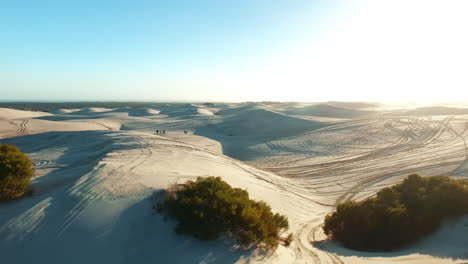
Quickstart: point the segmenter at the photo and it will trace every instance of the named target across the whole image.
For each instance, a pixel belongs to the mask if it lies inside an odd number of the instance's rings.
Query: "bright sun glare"
[[[468,1],[450,1],[446,2],[434,1],[358,1],[350,8],[346,8],[328,18],[320,34],[311,36],[308,42],[297,46],[292,50],[273,56],[264,63],[231,79],[223,78],[215,85],[252,91],[256,100],[266,99],[285,101],[318,101],[333,100],[356,101],[376,100],[387,101],[411,101],[423,104],[432,102],[465,100],[468,96],[468,48],[468,35],[466,31],[468,20],[465,11],[468,6]]]

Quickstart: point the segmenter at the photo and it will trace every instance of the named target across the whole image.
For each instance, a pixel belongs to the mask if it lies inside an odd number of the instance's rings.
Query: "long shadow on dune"
[[[369,258],[376,257],[400,257],[415,254],[427,255],[444,258],[461,259],[468,259],[468,250],[466,246],[468,243],[468,217],[464,217],[444,224],[437,232],[423,239],[415,244],[411,245],[404,249],[393,252],[367,252],[352,250],[332,241],[326,240],[314,242],[313,245],[318,248],[327,252],[333,253],[339,256],[353,256]]]
[[[96,131],[83,132],[54,132],[11,138],[3,143],[18,145],[23,151],[32,153],[54,149],[63,149],[53,166],[62,166],[36,179],[33,188],[41,187],[41,191],[37,192],[32,195],[7,204],[0,204],[0,242],[3,260],[10,263],[139,263],[235,263],[241,258],[250,256],[251,251],[232,250],[230,243],[222,240],[203,242],[188,237],[174,234],[172,223],[164,220],[162,216],[154,213],[149,199],[134,197],[103,199],[93,198],[94,192],[88,192],[96,179],[92,176],[87,179],[83,175],[94,168],[110,150],[123,150],[141,147],[138,142],[132,142],[132,137],[122,137],[120,132],[118,139],[111,137],[116,132]],[[69,186],[85,185],[79,193],[71,194]],[[117,144],[112,144],[114,140],[120,140]]]
[[[186,104],[182,107],[179,105],[173,105],[160,108],[160,114],[165,115],[170,118],[178,117],[182,117],[186,118],[191,116],[195,116],[199,115],[197,109],[200,108],[191,104]]]
[[[312,105],[288,110],[284,113],[292,115],[315,116],[333,118],[354,118],[367,115],[373,114],[375,112],[370,111],[355,109],[348,108],[337,106],[326,104],[320,104],[316,105]]]
[[[276,155],[298,154],[318,156],[327,155],[327,153],[323,153],[312,149],[297,149],[289,147],[286,145],[277,144],[282,140],[288,138],[283,136],[240,136],[232,135],[232,136],[220,134],[215,134],[210,131],[196,130],[195,134],[202,136],[204,136],[217,141],[221,143],[223,154],[236,159],[244,161],[253,161],[264,157],[268,157]],[[298,136],[302,133],[292,134],[292,135]]]
[[[112,232],[115,237],[121,236],[121,231],[128,229],[128,237],[124,245],[122,264],[144,263],[234,263],[252,254],[252,250],[234,250],[230,242],[219,239],[214,241],[200,241],[190,237],[182,235],[177,235],[173,229],[173,221],[165,220],[163,216],[154,212],[151,207],[151,203],[149,199],[145,199],[129,208],[122,214],[119,220],[115,225]]]
[[[37,164],[51,170],[44,175],[38,178],[33,178],[32,189],[34,195],[53,191],[65,185],[73,185],[78,178],[91,171],[109,152],[117,150],[129,150],[141,148],[140,142],[132,141],[130,136],[127,144],[113,144],[115,139],[111,136],[117,132],[103,131],[82,131],[78,132],[50,132],[38,134],[21,136],[3,140],[2,143],[18,146],[21,150],[27,154],[38,152],[57,152],[58,157],[51,162],[47,160],[35,161],[36,165]]]
[[[283,155],[288,153],[312,155],[320,155],[320,153],[315,152],[311,149],[292,148],[286,145],[281,143],[282,140],[298,136],[302,134],[311,132],[320,128],[330,125],[329,123],[300,119],[276,112],[264,109],[256,108],[251,109],[243,108],[239,114],[225,117],[222,121],[201,127],[195,128],[195,134],[207,137],[219,141],[222,145],[224,154],[234,158],[246,161],[254,160],[263,156],[269,156],[277,154]]]
[[[234,263],[251,255],[252,250],[234,250],[229,242],[221,240],[203,242],[186,236],[174,234],[172,223],[164,220],[162,216],[154,213],[149,199],[133,200],[95,201],[80,218],[63,233],[56,233],[64,223],[70,198],[62,191],[49,196],[42,196],[31,199],[23,199],[4,205],[0,203],[0,245],[2,249],[2,260],[6,263],[13,263],[24,264],[33,262],[44,263],[120,263],[125,264],[142,263],[220,263],[225,264]]]

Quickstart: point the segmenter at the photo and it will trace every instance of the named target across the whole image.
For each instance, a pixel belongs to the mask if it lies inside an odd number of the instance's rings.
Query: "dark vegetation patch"
[[[358,250],[375,251],[387,251],[396,250],[415,242],[420,239],[435,231],[443,221],[468,214],[468,189],[466,181],[452,179],[445,176],[422,177],[416,174],[411,174],[403,182],[394,186],[382,189],[375,197],[358,202],[351,201],[338,205],[336,211],[326,217],[323,229],[326,235],[331,239],[338,242],[347,247]]]
[[[160,213],[164,213],[177,222],[175,229],[177,233],[187,234],[202,240],[212,240],[224,235],[234,238],[237,245],[243,248],[259,247],[263,249],[272,249],[277,247],[280,242],[287,246],[292,242],[292,234],[283,239],[280,235],[288,228],[288,221],[286,217],[277,213],[272,213],[269,205],[262,201],[250,200],[247,191],[237,188],[233,188],[219,177],[211,177],[203,178],[199,177],[196,181],[189,181],[183,185],[174,185],[167,192],[163,202],[156,205],[156,210]]]
[[[19,197],[27,193],[31,179],[34,174],[34,170],[32,167],[32,163],[30,159],[16,147],[12,145],[0,144],[0,201],[11,200]]]

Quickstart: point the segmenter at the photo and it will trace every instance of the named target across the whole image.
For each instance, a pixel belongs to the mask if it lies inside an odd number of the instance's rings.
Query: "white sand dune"
[[[197,109],[197,112],[202,115],[212,116],[213,115],[216,113],[216,110],[211,108],[201,107]]]
[[[6,108],[0,108],[0,120],[10,120],[27,118],[31,118],[45,116],[51,115],[49,113],[43,112],[27,111],[14,109]]]
[[[58,109],[53,111],[52,111],[49,113],[56,115],[68,114],[82,110],[80,109]]]
[[[284,134],[293,131],[296,133],[303,131],[316,129],[324,126],[324,123],[310,121],[296,118],[276,112],[271,111],[269,110],[256,108],[256,109],[243,110],[238,114],[225,118],[223,122],[217,125],[218,128],[230,135],[253,135],[257,136],[278,135]]]
[[[111,113],[125,113],[129,115],[127,116],[134,117],[140,117],[157,115],[161,112],[158,110],[147,108],[134,108],[126,107],[128,108],[123,108],[115,109],[111,111],[108,112]]]
[[[198,110],[197,112],[198,107],[192,104],[187,104],[182,107],[178,105],[172,105],[162,108],[160,113],[169,117],[180,117],[194,115],[198,115]]]
[[[202,243],[186,237],[176,235],[172,230],[172,224],[163,220],[161,216],[153,213],[149,199],[155,191],[165,188],[170,184],[202,176],[220,176],[235,186],[248,189],[253,198],[267,200],[277,211],[285,213],[302,210],[301,216],[289,218],[293,227],[302,221],[302,214],[312,217],[320,206],[311,202],[306,210],[302,207],[309,203],[307,199],[289,194],[285,189],[291,184],[288,180],[256,169],[221,155],[193,145],[145,133],[131,132],[89,132],[48,133],[13,139],[6,142],[21,146],[37,161],[37,169],[40,176],[35,179],[32,186],[38,192],[34,195],[5,205],[0,208],[1,237],[0,242],[3,260],[12,263],[25,263],[30,261],[30,255],[34,255],[37,262],[51,258],[58,263],[80,263],[94,261],[129,263],[179,263],[202,262],[213,258],[220,263],[232,263],[248,256],[249,251],[231,251],[225,242]],[[70,258],[70,254],[77,250],[81,253]],[[30,146],[28,142],[43,142]],[[282,256],[277,262],[281,264]],[[30,254],[20,254],[26,251]]]
[[[399,115],[418,116],[422,116],[441,115],[468,115],[468,108],[458,108],[448,107],[438,106],[434,106],[432,107],[422,107],[406,111],[404,111]]]
[[[113,109],[104,108],[88,107],[90,108],[76,109],[61,109],[53,111],[52,113],[58,115],[67,115],[86,116],[90,117],[92,116],[96,117],[100,117],[113,114],[114,113],[120,113],[124,114],[128,116],[135,117],[146,116],[157,115],[161,112],[159,110],[148,108],[131,108],[129,107]]]
[[[218,111],[216,108],[212,107],[208,107],[204,105],[188,104],[186,104],[182,106],[180,105],[172,105],[162,108],[161,107],[160,113],[169,117],[182,117],[186,118],[189,116],[212,116]]]
[[[37,119],[22,119],[20,120],[0,120],[0,138],[7,138],[24,135],[41,133],[55,131],[76,131],[99,130],[120,130],[121,124],[115,120],[107,120],[99,119],[64,121],[53,121]]]
[[[178,141],[190,144],[219,154],[223,154],[223,151],[222,146],[219,142],[206,137],[204,137],[192,134],[185,134],[182,132],[167,132],[169,133],[162,135],[165,137],[175,141]]]
[[[250,103],[244,103],[238,105],[236,104],[229,107],[223,108],[217,111],[217,114],[223,116],[228,116],[237,115],[242,113],[246,111],[258,109],[265,110],[269,110],[265,107],[260,104]]]
[[[114,110],[112,109],[105,108],[91,107],[86,107],[88,108],[84,108],[77,111],[73,111],[71,112],[75,115],[88,115],[98,113],[108,112]]]
[[[298,108],[298,104],[250,104],[185,105],[181,104],[162,106],[159,114],[146,109],[86,109],[68,114],[64,111],[33,119],[25,118],[0,120],[1,143],[17,145],[33,159],[37,174],[32,183],[33,194],[15,201],[0,204],[0,247],[5,263],[138,263],[418,263],[468,263],[466,217],[447,224],[435,234],[404,250],[390,253],[368,253],[349,250],[326,240],[321,228],[325,215],[332,211],[338,203],[350,200],[360,200],[373,195],[382,188],[399,182],[411,172],[426,175],[446,174],[458,178],[468,178],[468,151],[466,141],[468,134],[468,117],[462,115],[428,116],[391,116],[386,112],[333,120],[337,108],[320,108],[325,118],[320,121],[297,118],[274,110]],[[223,239],[206,242],[175,234],[172,222],[154,213],[151,208],[155,193],[171,184],[183,182],[200,176],[219,176],[234,186],[247,189],[252,198],[268,201],[274,211],[288,216],[294,241],[289,248],[281,246],[269,256],[250,251],[233,250],[229,241]],[[155,135],[155,129],[165,129],[167,134]],[[208,109],[213,115],[199,112]],[[244,161],[233,159],[223,153]]]
[[[334,101],[330,101],[326,103],[329,105],[330,105],[352,109],[359,109],[374,108],[380,105],[379,103],[363,102],[348,102]]]
[[[369,111],[349,108],[331,105],[325,104],[320,104],[318,105],[312,105],[288,110],[286,113],[292,115],[297,115],[314,116],[332,118],[354,118],[371,114],[374,112]]]

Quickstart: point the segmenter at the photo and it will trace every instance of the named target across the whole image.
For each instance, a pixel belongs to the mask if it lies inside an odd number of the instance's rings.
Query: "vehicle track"
[[[42,168],[46,166],[51,162],[47,160],[40,160],[38,161],[34,161],[33,164],[33,168],[38,169],[38,168]]]
[[[83,121],[89,123],[97,124],[103,127],[107,130],[111,131],[115,130],[113,128],[103,124],[99,122],[93,121]]]
[[[9,138],[19,136],[25,134],[25,133],[27,129],[27,125],[29,121],[26,118],[25,120],[21,120],[21,122],[16,128],[16,130],[11,133],[5,135],[1,138]]]
[[[354,122],[352,126],[342,124],[330,127],[337,130],[346,127],[352,128],[355,132],[373,137],[372,133],[379,135],[388,135],[384,138],[377,137],[382,147],[372,150],[344,156],[325,162],[316,161],[313,155],[309,156],[299,155],[297,159],[292,155],[273,166],[264,166],[263,168],[291,179],[299,192],[305,197],[317,200],[321,197],[335,197],[335,203],[331,204],[331,208],[335,208],[338,204],[346,201],[365,198],[380,189],[393,184],[396,180],[389,180],[395,177],[402,178],[411,173],[422,171],[434,173],[438,171],[447,173],[448,169],[455,167],[452,171],[468,172],[468,168],[463,168],[463,161],[468,162],[468,151],[465,139],[463,135],[468,129],[468,123],[462,132],[458,133],[452,126],[455,116],[447,116],[440,120],[432,120],[428,118],[400,118],[382,119],[369,125],[362,122]],[[313,247],[312,242],[316,241],[316,236],[322,225],[317,225],[317,221],[309,221],[301,224],[294,234],[294,238],[297,242],[296,261],[308,257],[315,263],[343,263],[339,256]],[[345,140],[351,142],[355,141],[356,133],[350,133]],[[333,142],[320,142],[315,138],[315,143],[333,146]],[[284,142],[276,143],[286,149],[289,145]],[[436,153],[445,153],[443,161]],[[342,141],[338,143],[346,148],[346,143]],[[327,133],[327,128],[320,129],[322,133]],[[358,123],[362,127],[354,127]]]
[[[303,252],[313,260],[313,262],[318,264],[323,263],[340,264],[344,264],[343,260],[335,254],[320,250],[321,249],[314,247],[312,243],[317,242],[316,233],[322,228],[323,224],[317,225],[315,220],[311,221],[302,223],[293,236],[298,246],[295,250],[296,256],[296,261],[299,255],[299,260],[304,256]]]
[[[87,178],[69,190],[70,193],[79,194],[85,196],[76,203],[65,217],[64,221],[57,231],[56,238],[60,238],[63,234],[75,221],[84,211],[88,207],[96,200],[104,197],[107,192],[106,188],[97,192],[94,191],[95,187],[105,183],[115,187],[122,180],[126,178],[129,179],[128,173],[148,160],[152,156],[152,152],[149,148],[149,143],[139,138],[137,142],[139,145],[138,149],[139,153],[136,157],[105,174],[100,176],[95,176],[96,172],[105,167],[105,163],[98,166],[91,172],[87,174]]]
[[[398,170],[396,173],[390,174],[385,171],[384,172],[372,177],[367,177],[360,181],[355,186],[355,187],[349,190],[344,193],[337,199],[336,204],[351,200],[359,193],[371,186],[377,183],[402,174],[406,174],[411,173],[415,169],[407,169],[405,170]],[[433,138],[437,136],[439,137],[443,134],[439,131],[449,131],[449,123],[453,116],[444,119],[440,124],[436,130],[436,133],[433,133],[429,140],[434,140]],[[420,146],[424,146],[430,143],[425,142],[424,141]],[[448,163],[445,164],[458,164],[458,162]],[[439,164],[435,164],[434,167],[439,167]]]

